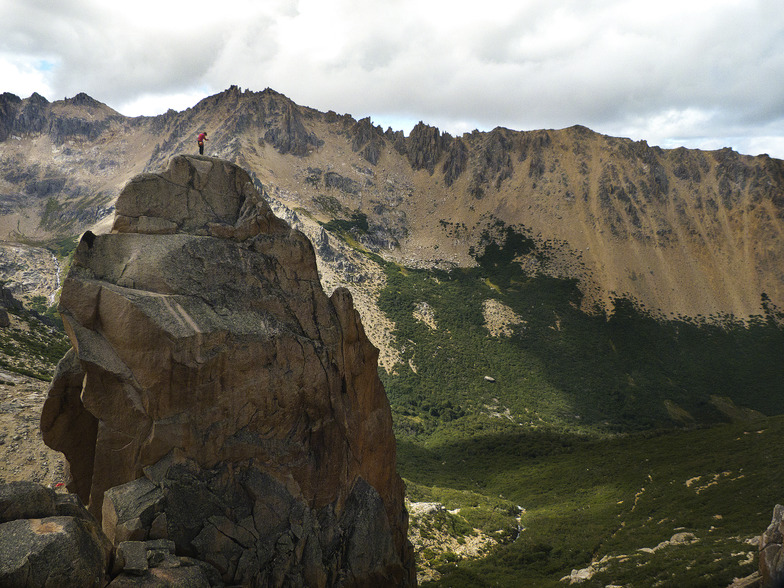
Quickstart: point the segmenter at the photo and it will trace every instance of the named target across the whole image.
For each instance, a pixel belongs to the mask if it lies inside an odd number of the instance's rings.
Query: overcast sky
[[[84,92],[129,116],[160,114],[168,109],[183,110],[233,84],[256,91],[270,87],[302,105],[349,114],[407,133],[420,120],[454,134],[503,126],[515,130],[562,128],[579,123],[604,134],[647,140],[650,145],[712,149],[728,146],[743,153],[784,158],[784,7],[781,0],[190,0],[0,0],[0,90],[26,97],[35,91],[53,101]]]

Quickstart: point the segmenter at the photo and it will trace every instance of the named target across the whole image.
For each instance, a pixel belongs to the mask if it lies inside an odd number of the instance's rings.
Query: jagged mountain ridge
[[[251,92],[232,87],[181,112],[170,111],[159,116],[127,118],[85,95],[50,103],[36,94],[24,100],[9,94],[0,95],[0,236],[8,241],[43,240],[77,233],[111,216],[114,199],[125,182],[138,172],[158,170],[173,154],[196,151],[195,134],[203,129],[209,133],[206,153],[233,161],[253,172],[273,204],[297,211],[303,223],[336,219],[368,221],[359,234],[364,245],[406,265],[470,266],[488,233],[503,236],[503,227],[512,226],[538,242],[540,255],[518,259],[532,270],[579,279],[587,308],[596,303],[608,308],[614,295],[628,295],[653,311],[689,316],[729,313],[741,318],[761,313],[763,297],[784,308],[784,162],[765,156],[744,156],[731,151],[665,150],[640,142],[604,136],[579,126],[559,130],[517,131],[501,128],[453,137],[421,122],[409,135],[379,128],[369,120],[300,106],[273,90]]]

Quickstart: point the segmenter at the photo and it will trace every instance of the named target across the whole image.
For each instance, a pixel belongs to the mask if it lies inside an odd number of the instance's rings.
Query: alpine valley
[[[56,324],[60,279],[83,232],[108,233],[120,189],[137,174],[160,171],[174,155],[197,153],[196,134],[207,131],[205,154],[244,167],[275,213],[312,240],[325,292],[347,286],[370,339],[380,352],[379,371],[392,408],[400,475],[406,481],[411,540],[416,548],[421,586],[726,586],[758,569],[757,541],[783,497],[784,459],[777,447],[784,425],[784,161],[732,151],[666,150],[641,142],[601,135],[581,126],[558,130],[471,132],[455,138],[421,122],[407,135],[348,115],[303,107],[271,89],[256,93],[233,86],[183,111],[129,119],[85,94],[51,103],[41,96],[0,95],[0,275],[11,315],[10,326],[0,329],[2,373],[46,385],[62,352],[65,335],[49,326],[48,343],[41,343],[41,321]]]

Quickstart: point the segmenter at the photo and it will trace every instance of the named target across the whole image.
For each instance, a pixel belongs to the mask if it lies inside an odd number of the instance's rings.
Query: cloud
[[[356,0],[224,0],[219,7],[203,0],[137,0],[132,3],[105,3],[98,0],[28,1],[3,8],[4,18],[0,26],[0,69],[7,90],[26,95],[33,89],[54,99],[83,91],[127,114],[154,114],[235,85],[258,90],[270,87],[307,106],[411,126],[421,120],[453,133],[504,126],[512,129],[560,128],[580,123],[600,132],[647,140],[652,144],[697,146],[730,142],[735,149],[762,149],[783,158],[781,123],[784,119],[784,14],[775,0],[662,0],[653,4],[619,0],[485,1],[472,3],[441,0],[386,0],[383,4]]]
[[[192,91],[163,94],[158,93],[137,95],[133,99],[119,104],[118,110],[127,116],[144,116],[152,113],[156,114],[165,112],[170,109],[177,111],[185,110],[190,107],[209,94],[209,91],[205,89],[196,89]]]
[[[0,92],[12,90],[24,96],[28,96],[34,92],[44,95],[52,94],[52,90],[48,82],[48,73],[54,67],[53,63],[33,56],[0,53],[0,78],[7,88],[0,88]]]

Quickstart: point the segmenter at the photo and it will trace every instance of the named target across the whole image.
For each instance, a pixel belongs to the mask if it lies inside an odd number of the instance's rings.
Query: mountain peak
[[[64,103],[82,107],[101,108],[107,106],[85,93],[81,92],[70,98],[65,98]]]
[[[49,104],[49,102],[45,97],[41,95],[36,92],[34,92],[27,100],[27,101],[38,104],[42,105],[47,104]]]

